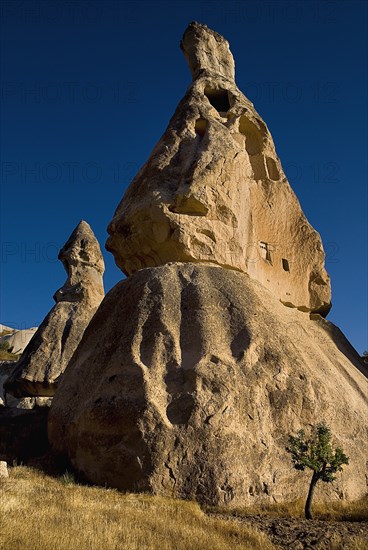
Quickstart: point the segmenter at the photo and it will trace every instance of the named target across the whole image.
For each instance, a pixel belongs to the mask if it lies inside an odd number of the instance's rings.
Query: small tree
[[[288,439],[289,443],[286,449],[291,455],[293,463],[295,469],[303,471],[307,468],[311,469],[313,473],[305,506],[305,518],[312,519],[311,505],[316,484],[320,479],[327,483],[334,481],[336,472],[343,470],[342,466],[349,463],[349,457],[345,455],[342,449],[337,446],[334,450],[331,441],[332,437],[330,428],[324,423],[321,423],[316,426],[312,426],[310,438],[306,438],[305,430],[299,430],[296,436],[290,435]]]
[[[10,347],[10,343],[6,340],[2,342],[0,342],[0,350],[4,351],[9,352]]]

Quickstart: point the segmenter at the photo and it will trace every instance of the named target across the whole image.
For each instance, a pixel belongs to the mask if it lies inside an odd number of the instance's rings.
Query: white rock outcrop
[[[13,332],[4,335],[0,337],[0,346],[6,342],[9,347],[9,351],[14,354],[19,355],[22,353],[35,333],[39,327],[31,327],[33,328],[18,330],[14,329]]]

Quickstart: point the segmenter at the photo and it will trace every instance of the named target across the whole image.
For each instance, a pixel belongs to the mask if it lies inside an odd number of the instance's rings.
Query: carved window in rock
[[[260,125],[260,128],[245,115],[242,115],[239,120],[239,133],[244,136],[244,141],[245,149],[249,156],[249,160],[252,168],[253,174],[255,180],[266,180],[268,176],[265,163],[265,158],[263,154],[264,144],[264,139],[266,135],[266,129]]]
[[[228,91],[225,89],[220,89],[222,88],[217,89],[206,86],[204,90],[204,93],[207,98],[212,106],[216,109],[221,116],[226,116],[226,115],[230,108],[229,95]]]
[[[290,272],[290,268],[288,260],[284,258],[282,258],[282,266],[284,271],[289,272]]]
[[[261,240],[259,244],[260,248],[260,255],[264,260],[269,262],[271,265],[272,263],[271,246],[267,243],[262,241]]]
[[[197,119],[195,123],[195,131],[198,136],[203,137],[205,134],[207,127],[207,120],[201,117]]]

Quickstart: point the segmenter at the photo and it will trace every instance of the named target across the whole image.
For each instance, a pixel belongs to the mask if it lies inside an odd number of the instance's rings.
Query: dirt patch
[[[310,521],[298,518],[280,518],[260,516],[248,516],[240,517],[217,513],[211,514],[226,520],[231,519],[238,522],[242,522],[257,528],[266,534],[271,540],[276,545],[283,549],[294,550],[316,549],[321,550],[347,550],[357,548],[364,548],[363,541],[366,541],[366,548],[368,548],[368,521],[354,522],[345,521],[315,520]],[[359,538],[360,546],[355,546],[354,541]]]

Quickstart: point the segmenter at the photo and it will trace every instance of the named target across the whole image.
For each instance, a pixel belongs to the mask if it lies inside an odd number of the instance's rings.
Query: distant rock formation
[[[330,286],[320,237],[306,220],[283,172],[266,125],[233,82],[234,65],[227,41],[206,27],[196,23],[189,25],[181,44],[195,78],[147,163],[132,182],[109,225],[108,247],[127,277],[107,294],[87,329],[66,370],[51,405],[48,428],[50,443],[92,482],[130,491],[148,491],[158,494],[195,499],[209,504],[238,506],[263,501],[276,502],[300,498],[307,481],[293,470],[286,448],[288,434],[310,424],[326,421],[352,461],[332,486],[319,487],[320,495],[329,498],[357,499],[366,493],[367,419],[367,384],[363,362],[338,328],[322,318],[330,308]]]
[[[11,327],[5,326],[7,325],[0,324],[0,334],[5,333],[11,333],[15,331],[15,329]]]
[[[33,328],[19,330],[13,329],[8,329],[9,333],[4,335],[0,337],[0,346],[7,342],[9,347],[9,351],[14,354],[21,354],[24,350],[35,333],[39,327],[31,327]]]
[[[104,296],[102,276],[104,271],[104,263],[99,245],[88,223],[81,221],[61,250],[58,257],[63,264],[68,275],[67,282],[53,295],[56,303],[44,320],[26,348],[21,358],[5,384],[6,391],[17,397],[23,397],[52,396],[55,391],[55,381],[62,374],[81,339],[82,335]]]
[[[238,89],[234,80],[234,62],[227,40],[203,25],[192,23],[184,34],[181,46],[192,71],[193,81],[148,161],[133,180],[117,209],[108,229],[110,236],[106,246],[114,255],[117,264],[127,276],[144,267],[158,266],[170,262],[209,262],[245,272],[260,282],[285,304],[306,311],[318,312],[325,316],[331,307],[330,281],[324,266],[325,255],[320,237],[307,221],[282,169],[270,132],[251,102]]]

